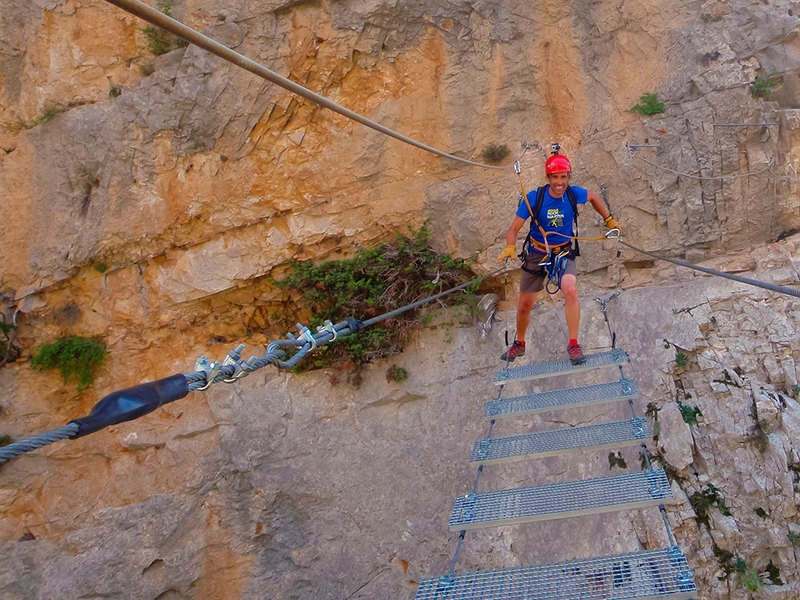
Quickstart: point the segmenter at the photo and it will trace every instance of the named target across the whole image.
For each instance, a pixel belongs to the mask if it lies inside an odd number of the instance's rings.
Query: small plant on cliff
[[[741,582],[744,587],[751,591],[755,591],[764,585],[763,581],[757,571],[751,568],[745,568],[744,570],[739,572]]]
[[[785,585],[780,576],[780,570],[771,559],[765,570],[765,572],[770,581],[770,585]]]
[[[749,90],[751,95],[756,98],[761,98],[767,100],[771,99],[771,90],[780,86],[781,84],[781,80],[779,75],[776,70],[773,69],[770,73],[766,74],[766,73],[759,74],[751,84]]]
[[[698,522],[709,526],[709,512],[711,508],[716,507],[724,516],[731,516],[731,513],[725,502],[724,498],[717,488],[711,482],[699,492],[697,492],[689,497],[689,501],[697,517]]]
[[[292,262],[290,275],[275,283],[280,287],[302,291],[302,303],[312,311],[311,328],[323,324],[326,319],[338,322],[350,316],[363,320],[385,313],[433,294],[466,282],[473,276],[470,268],[463,260],[433,251],[429,246],[430,229],[426,223],[418,230],[410,229],[410,237],[398,234],[393,241],[370,249],[360,249],[352,259],[331,261],[316,265],[311,262]],[[362,367],[373,360],[391,355],[402,350],[413,326],[419,322],[418,311],[412,310],[327,345],[313,356],[317,360],[301,362],[300,369],[333,366],[358,373]],[[463,303],[464,293],[445,297],[441,301],[451,304]]]
[[[631,109],[645,116],[663,113],[665,109],[664,103],[658,100],[657,94],[653,93],[645,93],[640,98],[640,102],[633,106]]]
[[[19,349],[15,344],[16,326],[6,322],[5,314],[0,311],[0,366],[13,362],[18,358],[20,353]]]
[[[699,408],[689,405],[685,405],[681,403],[678,403],[679,409],[681,413],[683,419],[688,425],[697,424],[699,416],[702,416],[702,412]]]
[[[624,458],[620,452],[610,452],[608,456],[609,465],[609,469],[612,469],[616,467],[620,468],[625,469],[627,468],[627,464]]]
[[[737,556],[733,553],[727,550],[720,548],[717,544],[713,544],[712,549],[714,556],[716,557],[724,575],[717,578],[720,580],[724,580],[729,578],[731,574],[738,572],[743,572],[746,568],[746,562],[741,558]]]
[[[107,350],[105,344],[98,340],[79,337],[60,337],[56,341],[42,345],[30,360],[34,369],[41,370],[55,368],[59,369],[64,382],[76,381],[79,393],[93,384],[95,368],[103,364]]]
[[[481,157],[486,161],[491,163],[495,163],[499,162],[508,156],[510,152],[509,148],[505,145],[491,144],[485,147],[484,147],[481,153]]]
[[[61,102],[57,102],[49,99],[45,103],[41,113],[33,119],[29,121],[20,121],[17,125],[16,129],[24,129],[29,130],[50,121],[60,114],[65,112],[70,109],[85,104],[84,100],[79,100],[71,101],[65,104]]]
[[[800,534],[799,534],[789,531],[787,534],[787,539],[791,545],[795,547],[800,546]]]
[[[13,440],[12,440],[11,436],[4,434],[5,435],[0,435],[0,447],[6,446],[12,443]]]
[[[387,370],[386,377],[387,381],[392,382],[400,382],[404,381],[408,379],[408,371],[404,368],[397,365],[393,365]]]
[[[684,368],[687,366],[689,357],[686,353],[681,352],[677,352],[675,358],[676,366],[679,368]]]
[[[159,27],[149,26],[141,30],[147,39],[147,46],[150,53],[156,56],[160,56],[169,52],[173,49],[186,46],[188,42],[180,38]],[[171,0],[160,0],[157,4],[157,9],[167,16],[172,16],[172,9],[175,3]]]

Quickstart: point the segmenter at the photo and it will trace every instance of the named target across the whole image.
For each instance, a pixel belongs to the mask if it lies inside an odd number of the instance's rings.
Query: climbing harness
[[[200,356],[195,363],[193,372],[175,375],[115,392],[101,399],[93,408],[88,416],[71,421],[65,426],[0,447],[0,464],[22,454],[61,440],[78,438],[112,425],[136,419],[155,410],[163,405],[185,397],[189,392],[206,390],[214,383],[233,383],[255,371],[270,364],[280,369],[290,369],[317,348],[333,341],[340,336],[354,334],[363,329],[454,293],[478,284],[483,280],[508,271],[505,265],[499,269],[465,283],[364,321],[350,317],[339,323],[335,324],[328,320],[313,333],[307,326],[297,323],[299,335],[288,334],[287,338],[274,341],[269,344],[265,355],[242,360],[241,353],[246,345],[240,344],[230,351],[222,362],[209,362],[205,356]],[[287,359],[287,351],[294,351],[293,355]]]

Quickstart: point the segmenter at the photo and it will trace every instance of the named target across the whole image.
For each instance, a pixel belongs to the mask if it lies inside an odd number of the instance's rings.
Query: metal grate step
[[[611,422],[594,425],[533,433],[517,436],[483,439],[475,442],[470,458],[470,463],[475,465],[505,462],[565,454],[573,451],[620,447],[638,444],[652,439],[652,431],[646,419],[641,417],[636,417],[628,420]]]
[[[674,502],[670,485],[663,468],[643,471],[608,477],[465,495],[457,497],[449,522],[450,531],[455,531],[554,519],[645,507]]]
[[[501,417],[550,411],[551,410],[597,404],[635,397],[639,394],[634,381],[627,379],[621,379],[617,381],[580,387],[555,390],[508,398],[495,399],[488,402],[485,408],[484,417],[493,419]]]
[[[427,579],[420,583],[415,600],[693,600],[698,597],[696,585],[688,563],[679,546],[540,566],[460,574]]]
[[[494,379],[495,385],[502,385],[509,382],[525,381],[570,373],[578,371],[586,371],[608,366],[623,364],[629,361],[626,352],[620,349],[613,349],[609,351],[586,355],[586,362],[574,366],[567,358],[537,363],[506,369],[496,372]]]

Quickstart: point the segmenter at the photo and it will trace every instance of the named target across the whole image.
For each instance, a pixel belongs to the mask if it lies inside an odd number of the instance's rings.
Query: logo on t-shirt
[[[547,223],[549,227],[559,228],[562,227],[564,220],[564,214],[560,209],[556,208],[551,208],[547,210]]]

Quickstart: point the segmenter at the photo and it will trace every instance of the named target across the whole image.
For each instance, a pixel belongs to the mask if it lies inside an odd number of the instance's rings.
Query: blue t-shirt
[[[538,224],[547,232],[557,232],[567,236],[573,236],[574,216],[572,206],[565,192],[561,198],[553,198],[549,192],[549,185],[547,185],[545,191],[541,209],[538,216]],[[535,189],[527,194],[527,202],[521,201],[515,215],[525,220],[531,217],[528,202],[532,210],[536,205],[537,190]],[[577,186],[570,186],[574,193],[577,205],[585,204],[588,200],[588,191],[584,188]],[[560,235],[548,235],[548,245],[561,245],[569,240]],[[532,229],[532,238],[543,245],[544,239],[539,228],[534,225]]]

